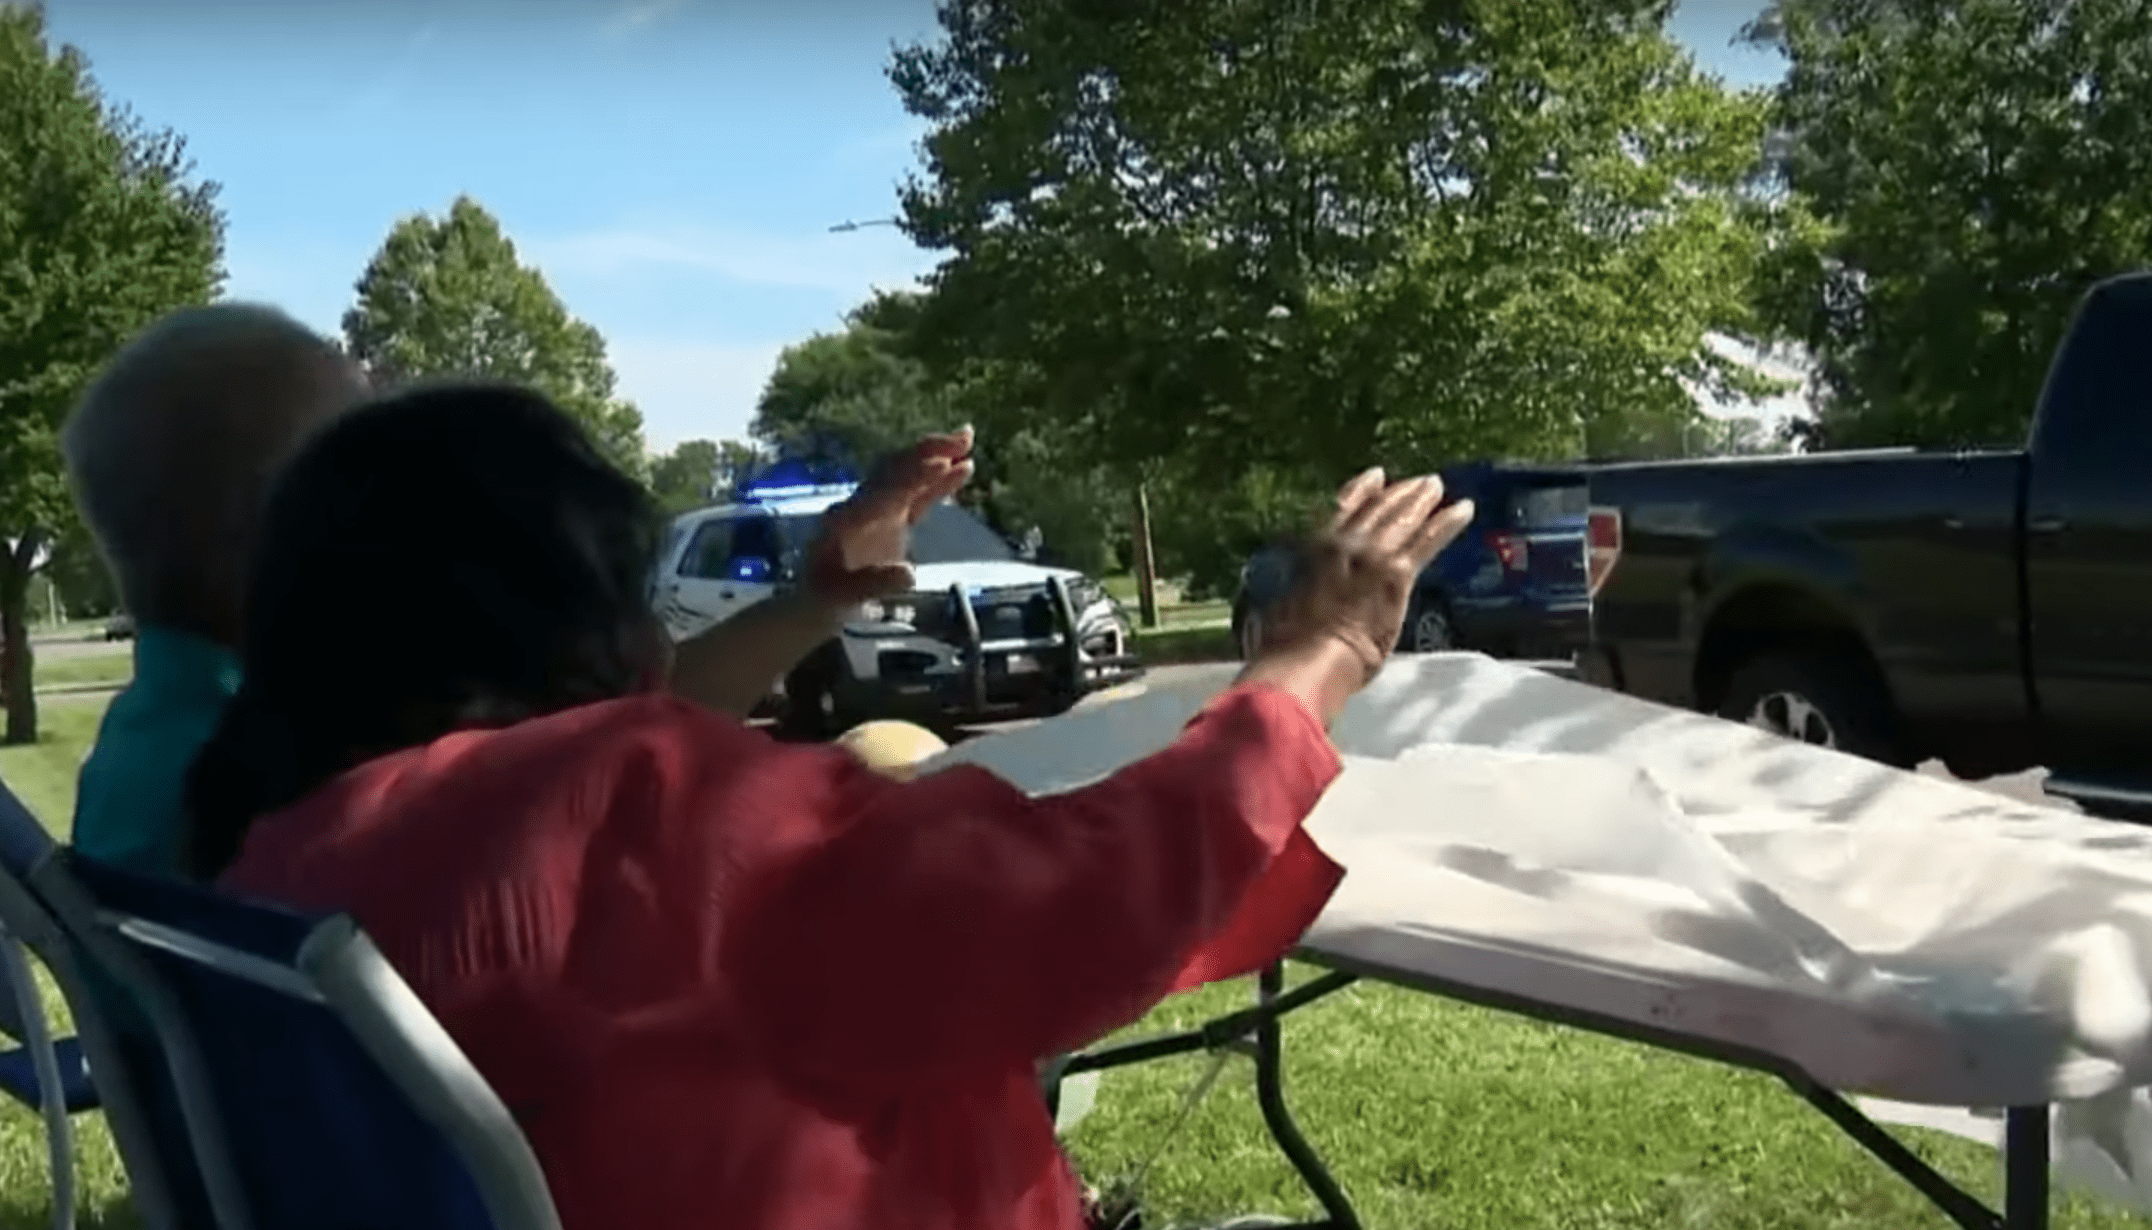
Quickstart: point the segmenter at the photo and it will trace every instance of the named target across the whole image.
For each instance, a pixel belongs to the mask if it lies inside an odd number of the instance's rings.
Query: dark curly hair
[[[633,692],[648,675],[653,631],[647,586],[661,525],[645,489],[602,457],[576,422],[539,394],[507,385],[454,384],[410,389],[354,410],[315,435],[279,476],[271,491],[243,607],[241,688],[188,775],[190,873],[211,879],[233,861],[253,820],[296,801],[356,763],[473,726],[496,727]]]

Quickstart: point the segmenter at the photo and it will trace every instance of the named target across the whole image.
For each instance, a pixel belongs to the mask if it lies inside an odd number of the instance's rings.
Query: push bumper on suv
[[[1126,629],[1116,620],[1080,622],[1064,582],[1057,577],[1015,599],[1003,595],[983,607],[961,586],[950,586],[946,625],[897,629],[846,628],[846,656],[867,667],[853,671],[855,711],[963,721],[993,720],[1063,711],[1086,694],[1142,677],[1141,659],[1130,650]]]

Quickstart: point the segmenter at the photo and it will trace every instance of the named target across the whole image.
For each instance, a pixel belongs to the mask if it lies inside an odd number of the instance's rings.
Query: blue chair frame
[[[139,1087],[70,938],[30,883],[56,861],[60,847],[12,793],[0,784],[0,967],[12,1011],[9,1030],[22,1044],[0,1058],[28,1075],[3,1082],[10,1094],[38,1109],[46,1130],[52,1187],[52,1224],[59,1230],[74,1226],[77,1200],[72,1113],[101,1107],[129,1177],[131,1200],[151,1230],[170,1230],[177,1225],[168,1173],[138,1094]],[[55,1039],[25,952],[47,967],[73,1017],[77,1032],[73,1038]]]
[[[301,1044],[353,1057],[311,1067],[392,1115],[409,1112],[406,1130],[432,1129],[447,1150],[413,1153],[428,1173],[369,1177],[372,1185],[413,1184],[455,1206],[425,1210],[443,1226],[485,1225],[494,1230],[559,1230],[559,1221],[535,1155],[505,1106],[370,940],[345,916],[314,917],[238,900],[204,888],[141,877],[69,853],[47,862],[36,886],[79,945],[138,1003],[157,1039],[208,1207],[219,1230],[285,1230],[271,1218],[298,1215],[292,1194],[277,1187],[261,1129],[294,1109],[276,1102],[289,1091],[246,1083],[252,1052],[288,1058]],[[205,992],[255,1004],[267,1028],[242,1045],[222,1029],[207,1047],[193,1012]],[[375,1124],[363,1124],[348,1138],[360,1143],[385,1139]],[[227,1128],[250,1124],[257,1138],[244,1142]],[[304,1038],[310,1017],[330,1032]],[[376,1096],[371,1081],[386,1081],[388,1097]]]

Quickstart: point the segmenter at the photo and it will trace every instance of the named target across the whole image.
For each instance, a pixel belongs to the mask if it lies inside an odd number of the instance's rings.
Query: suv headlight
[[[1068,582],[1066,588],[1073,611],[1079,616],[1106,597],[1102,584],[1088,577],[1078,577]]]

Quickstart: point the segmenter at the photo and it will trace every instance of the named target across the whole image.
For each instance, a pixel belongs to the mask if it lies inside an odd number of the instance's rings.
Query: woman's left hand
[[[850,605],[908,590],[914,579],[906,559],[909,531],[933,505],[955,492],[972,476],[972,429],[967,426],[953,433],[930,435],[887,460],[853,495],[824,514],[821,529],[804,558],[803,581],[811,596],[833,605]]]

